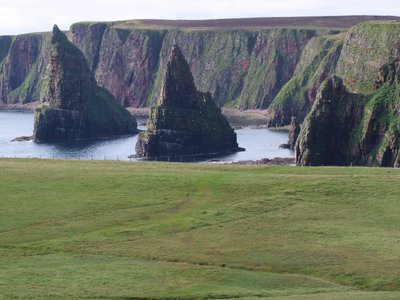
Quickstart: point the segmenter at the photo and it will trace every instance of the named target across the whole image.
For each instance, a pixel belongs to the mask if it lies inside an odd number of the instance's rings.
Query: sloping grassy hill
[[[271,17],[224,19],[192,20],[169,20],[153,19],[131,20],[107,22],[115,27],[133,29],[131,28],[158,29],[169,29],[173,28],[180,29],[231,29],[255,29],[278,28],[320,28],[347,29],[361,22],[376,20],[399,20],[400,18],[396,16],[385,16],[352,15],[348,16],[320,16],[298,17]]]
[[[77,299],[182,298],[255,298],[272,297],[290,299],[400,299],[400,170],[367,168],[315,168],[220,165],[26,160],[2,159],[0,165],[0,298],[43,299]]]

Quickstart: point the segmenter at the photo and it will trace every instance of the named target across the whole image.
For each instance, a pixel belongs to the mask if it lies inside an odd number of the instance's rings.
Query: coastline
[[[268,117],[268,110],[260,110],[256,109],[248,110],[242,110],[234,108],[221,108],[223,114],[227,116],[234,117],[239,117],[255,119],[261,120],[265,121]],[[137,108],[133,107],[127,107],[127,110],[131,112],[131,114],[139,116],[148,116],[150,112],[150,107]]]
[[[41,103],[38,101],[34,102],[32,102],[21,104],[22,103],[8,104],[0,104],[0,110],[10,110],[15,109],[28,110],[32,110],[32,111],[44,104],[45,103]]]
[[[248,110],[242,110],[234,108],[221,108],[223,115],[229,119],[237,122],[242,123],[249,125],[264,125],[266,126],[268,118],[268,110],[260,110],[256,109]],[[0,104],[0,110],[22,109],[25,110],[34,110],[44,104],[38,101],[34,102],[27,103],[21,104],[22,103],[9,104]],[[126,108],[134,117],[148,117],[150,113],[150,107],[137,108],[133,107],[128,107]]]

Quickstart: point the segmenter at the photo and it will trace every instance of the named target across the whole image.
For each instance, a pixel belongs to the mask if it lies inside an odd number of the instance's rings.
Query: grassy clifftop
[[[128,20],[109,23],[113,26],[121,28],[142,28],[153,29],[158,28],[169,29],[173,28],[178,29],[228,29],[255,29],[278,28],[300,28],[347,29],[361,22],[372,20],[388,20],[399,19],[398,17],[390,16],[323,16],[317,17],[278,17],[256,18],[219,19],[203,20],[144,20]]]
[[[400,297],[399,225],[400,207],[398,200],[400,169],[267,167],[253,166],[103,162],[80,162],[2,159],[0,163],[0,266],[0,294],[6,298],[74,299],[145,298],[159,299],[275,297],[279,299],[376,299],[396,299]]]
[[[400,57],[400,22],[396,21],[375,21],[373,22],[366,22],[352,28],[348,32],[345,39],[343,49],[338,62],[337,75],[343,78],[344,83],[350,92],[365,94],[371,94],[375,89],[375,81],[380,68],[383,64],[387,63],[390,58],[396,57]]]

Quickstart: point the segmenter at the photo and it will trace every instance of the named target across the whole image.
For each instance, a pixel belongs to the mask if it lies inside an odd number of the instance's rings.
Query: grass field
[[[367,168],[309,168],[190,164],[59,161],[0,159],[0,299],[134,299],[262,298],[267,297],[287,299],[400,299],[400,170]]]

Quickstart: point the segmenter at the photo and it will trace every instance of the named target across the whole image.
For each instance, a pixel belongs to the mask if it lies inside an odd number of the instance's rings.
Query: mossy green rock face
[[[342,80],[336,76],[328,78],[321,87],[311,112],[306,118],[296,145],[296,161],[298,165],[358,165],[392,167],[400,167],[400,57],[397,56],[381,67],[375,82],[375,91],[370,95],[357,94],[348,92]]]
[[[4,104],[27,103],[39,100],[42,87],[42,78],[48,64],[51,34],[46,33],[38,33],[34,34],[25,34],[14,37],[8,36],[0,37],[0,103]]]
[[[373,22],[365,22],[351,28],[346,35],[344,42],[343,49],[340,56],[337,67],[337,75],[341,77],[348,90],[355,93],[370,94],[375,91],[374,82],[381,66],[388,62],[391,58],[398,57],[398,53],[400,45],[400,21],[375,21]]]
[[[269,118],[268,123],[270,127],[288,125],[291,121],[291,117],[294,116],[302,122],[314,103],[317,91],[323,81],[330,75],[334,74],[341,51],[343,42],[344,34],[340,34],[323,36],[312,38],[304,49],[292,77],[281,89],[269,107]]]
[[[392,21],[365,22],[350,29],[345,38],[343,48],[340,55],[334,77],[330,77],[321,87],[310,113],[305,119],[296,148],[297,164],[302,165],[356,165],[379,166],[400,166],[399,150],[400,146],[400,93],[399,78],[400,70],[399,66],[400,56],[400,23]]]
[[[43,83],[42,100],[50,105],[35,110],[34,141],[39,142],[46,142],[89,139],[134,133],[138,131],[136,121],[117,101],[107,90],[97,86],[95,79],[81,51],[69,41],[62,31],[55,25],[51,39],[52,48],[51,48],[47,75]]]
[[[136,152],[139,157],[175,157],[229,153],[240,151],[236,139],[236,134],[213,101],[210,93],[204,93],[197,91],[189,66],[179,48],[175,45],[172,49],[164,77],[163,83],[162,94],[157,105],[152,107],[150,117],[147,124],[147,131],[140,133],[136,148]]]
[[[296,146],[296,161],[298,165],[348,165],[351,160],[351,155],[350,146],[352,133],[352,129],[360,122],[360,115],[363,104],[357,96],[349,93],[346,89],[341,78],[334,76],[328,78],[321,86],[314,104],[312,110],[305,120]]]

